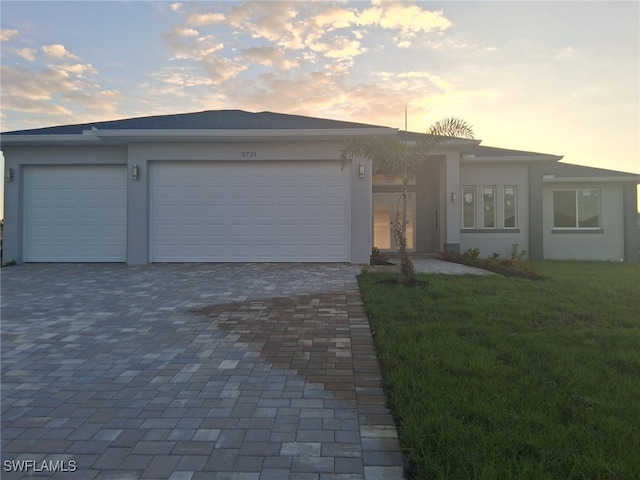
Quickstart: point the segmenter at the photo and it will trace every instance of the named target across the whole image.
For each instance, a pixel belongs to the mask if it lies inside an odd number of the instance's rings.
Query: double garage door
[[[140,179],[149,190],[149,216],[138,220],[149,224],[149,257],[151,262],[350,261],[350,210],[349,169],[343,169],[340,162],[150,162],[149,179]],[[126,262],[127,169],[123,166],[54,166],[25,168],[25,261],[75,261]]]

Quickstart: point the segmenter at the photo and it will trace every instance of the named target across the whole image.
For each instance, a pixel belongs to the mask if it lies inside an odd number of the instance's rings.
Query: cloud
[[[221,23],[225,20],[225,15],[218,13],[205,13],[203,14],[192,14],[187,18],[186,23],[192,26],[200,26],[211,25]]]
[[[38,58],[39,50],[27,48],[10,50],[11,53],[29,62],[29,66],[14,64],[1,64],[2,86],[2,99],[3,111],[20,112],[38,115],[42,119],[47,118],[46,124],[60,121],[69,121],[73,118],[81,118],[84,112],[103,115],[114,114],[123,96],[116,90],[108,90],[103,88],[98,80],[99,72],[90,63],[83,63],[79,57],[69,51],[62,44],[48,44],[39,48],[44,54],[43,58]]]
[[[300,67],[300,59],[293,59],[287,58],[286,52],[281,47],[273,46],[263,46],[259,47],[253,47],[242,49],[240,52],[240,58],[245,61],[256,64],[273,67],[281,71],[289,71],[294,69]]]
[[[366,50],[358,40],[353,40],[345,36],[334,36],[334,37],[325,42],[317,42],[309,45],[309,48],[315,52],[323,54],[325,58],[340,60],[349,60],[356,56],[365,52]]]
[[[68,51],[66,49],[63,45],[59,44],[53,44],[51,45],[46,45],[42,47],[43,52],[48,56],[53,59],[69,59],[78,60],[79,58]]]
[[[569,46],[563,49],[553,57],[554,59],[563,61],[568,60],[572,60],[576,58],[577,58],[577,52],[573,47]]]
[[[283,38],[287,38],[288,34],[294,26],[293,22],[298,14],[298,8],[302,11],[306,8],[303,3],[291,2],[275,2],[249,1],[230,8],[226,17],[229,25],[238,31],[253,38],[262,38],[278,44]]]
[[[374,6],[364,10],[358,14],[356,24],[371,27],[379,27],[385,30],[399,32],[394,41],[399,48],[411,48],[417,33],[441,32],[449,28],[452,24],[445,16],[442,10],[432,11],[424,9],[417,5],[410,5],[402,3],[373,2]]]
[[[9,52],[14,54],[26,61],[30,62],[34,62],[37,57],[37,50],[29,48],[24,48],[20,49],[10,49]]]
[[[183,18],[163,36],[171,52],[169,62],[150,76],[143,88],[146,96],[157,98],[164,104],[171,98],[179,97],[182,104],[205,101],[216,108],[240,108],[295,112],[317,116],[325,114],[355,119],[364,115],[386,125],[384,117],[402,111],[407,104],[425,104],[425,98],[449,95],[457,86],[452,80],[431,72],[420,72],[402,77],[393,76],[384,81],[376,73],[376,59],[381,58],[380,40],[384,39],[386,56],[434,38],[452,25],[441,11],[431,11],[420,6],[401,2],[372,4],[281,1],[277,2],[219,3],[183,4],[184,8],[175,10]]]
[[[87,110],[92,115],[102,116],[111,115],[115,113],[123,96],[118,90],[101,90],[87,93],[83,92],[70,93],[64,96],[65,100]]]
[[[4,42],[18,36],[19,34],[18,30],[14,29],[0,29],[0,41]]]

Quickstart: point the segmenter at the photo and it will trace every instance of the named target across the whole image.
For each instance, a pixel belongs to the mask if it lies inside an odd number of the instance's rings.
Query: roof
[[[590,167],[583,166],[559,162],[547,165],[542,170],[544,181],[549,182],[578,181],[586,181],[595,180],[600,181],[640,183],[640,174]]]
[[[4,132],[3,135],[77,135],[90,130],[210,130],[310,130],[384,128],[376,125],[367,124],[268,112],[253,113],[240,110],[210,110],[201,112],[141,117],[109,121],[68,125]]]
[[[463,160],[476,161],[481,160],[495,162],[519,160],[517,161],[557,161],[563,157],[561,156],[550,154],[526,151],[500,148],[479,145],[479,141],[471,141],[468,139],[461,139],[453,137],[448,137],[454,140],[458,140]],[[401,137],[410,142],[415,141],[415,142],[430,135],[426,133],[399,131]],[[465,144],[459,143],[466,140]]]
[[[469,157],[489,158],[512,157],[526,157],[545,156],[549,156],[550,154],[536,152],[517,150],[485,146],[478,146],[474,148],[469,149],[464,153]]]

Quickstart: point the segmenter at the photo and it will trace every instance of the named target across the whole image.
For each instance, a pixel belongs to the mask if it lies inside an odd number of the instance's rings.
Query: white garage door
[[[151,261],[162,262],[324,261],[350,261],[350,217],[349,168],[342,168],[341,162],[282,162],[158,162],[151,165]]]
[[[24,259],[28,262],[124,262],[126,258],[126,166],[86,166],[32,166],[24,168]]]

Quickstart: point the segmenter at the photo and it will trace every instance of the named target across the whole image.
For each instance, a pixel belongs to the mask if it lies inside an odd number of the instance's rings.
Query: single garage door
[[[152,164],[150,177],[151,185],[151,260],[157,262],[241,262],[350,261],[350,189],[349,168],[343,168],[340,162],[269,161],[265,162],[157,162]]]
[[[101,165],[97,166],[27,166],[24,170],[24,260],[28,262],[124,262],[126,258],[126,166]]]

